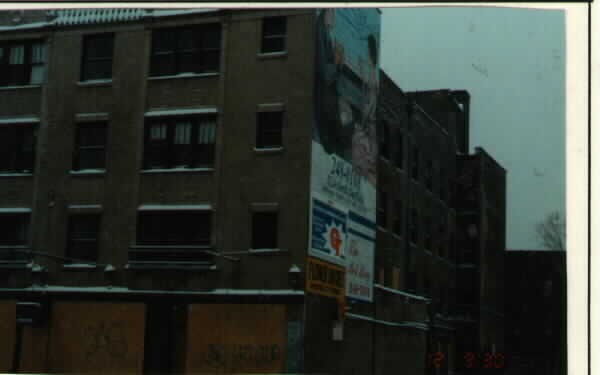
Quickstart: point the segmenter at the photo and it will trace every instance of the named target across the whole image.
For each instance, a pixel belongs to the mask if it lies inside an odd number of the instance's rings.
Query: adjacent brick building
[[[2,331],[8,339],[0,357],[0,370],[37,372],[128,371],[140,373],[221,372],[270,373],[293,372],[344,374],[450,373],[459,366],[461,326],[456,324],[461,295],[463,212],[456,177],[471,158],[480,161],[482,152],[468,157],[469,97],[465,91],[403,92],[378,66],[378,10],[315,11],[311,9],[259,10],[102,10],[1,13],[0,40],[0,272]],[[497,306],[495,255],[504,242],[502,187],[496,192],[483,182],[476,194],[493,194],[495,212],[481,208],[477,216],[495,235],[480,243],[482,279],[479,298],[469,303]],[[322,145],[336,166],[332,185],[348,184],[353,196],[376,186],[377,194],[365,194],[364,218],[333,199],[317,201],[314,184],[320,165],[315,160],[315,144]],[[327,244],[349,260],[358,259],[352,278],[366,280],[346,299],[344,279],[350,270],[315,256],[315,215],[329,215]],[[367,38],[354,38],[335,28],[350,18],[372,28]],[[339,112],[340,126],[329,133],[315,125],[332,115],[319,110],[323,102]],[[374,243],[359,248],[366,260],[340,247],[353,230],[358,243]],[[352,146],[352,153],[333,142],[338,137]],[[331,71],[339,82],[323,84]],[[378,172],[365,162],[373,154]],[[349,134],[347,118],[359,129]],[[486,349],[496,338],[481,338]],[[483,333],[487,319],[480,313]],[[377,139],[371,128],[377,119]],[[358,149],[366,159],[355,159]]]
[[[505,279],[506,341],[508,360],[508,374],[551,374],[562,375],[567,373],[567,303],[566,252],[561,250],[508,250],[505,254],[505,266],[511,270],[511,277]]]

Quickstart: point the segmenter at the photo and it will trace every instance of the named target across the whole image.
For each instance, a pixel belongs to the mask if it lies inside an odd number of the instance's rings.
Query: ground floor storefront
[[[0,372],[27,373],[110,373],[151,374],[180,373],[208,374],[255,373],[293,373],[302,369],[302,293],[263,294],[247,292],[247,295],[163,295],[123,294],[117,297],[95,293],[71,295],[63,293],[47,294],[29,293],[0,301],[0,354]]]

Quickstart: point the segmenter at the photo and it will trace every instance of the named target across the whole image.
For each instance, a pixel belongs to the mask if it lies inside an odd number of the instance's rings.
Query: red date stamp
[[[505,367],[505,355],[500,352],[485,352],[481,353],[473,352],[465,352],[462,358],[462,367],[468,369],[501,369]],[[439,351],[429,354],[428,359],[428,364],[434,368],[442,368],[447,358],[446,353]]]

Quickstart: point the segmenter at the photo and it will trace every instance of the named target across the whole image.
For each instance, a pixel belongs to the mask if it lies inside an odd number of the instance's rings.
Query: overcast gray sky
[[[444,88],[469,90],[471,97],[471,149],[481,145],[507,169],[507,249],[536,249],[541,247],[535,236],[535,225],[549,212],[555,210],[565,213],[565,32],[564,11],[505,8],[465,7],[424,7],[420,8],[383,8],[382,13],[382,66],[403,90],[408,91]]]

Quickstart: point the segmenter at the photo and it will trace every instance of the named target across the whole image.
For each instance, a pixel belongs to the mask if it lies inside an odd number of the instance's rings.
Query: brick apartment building
[[[118,9],[39,12],[4,12],[0,18],[0,89],[0,330],[4,336],[0,365],[1,371],[36,372],[125,371],[139,373],[326,373],[331,374],[452,373],[462,358],[457,317],[463,268],[459,266],[462,214],[456,180],[461,163],[468,158],[469,96],[464,90],[405,93],[378,67],[380,14],[377,9],[162,10]],[[503,206],[491,218],[481,212],[478,219],[501,226],[481,249],[483,275],[494,274],[483,253],[504,244]],[[477,304],[492,292],[485,276],[475,281],[482,287]],[[480,340],[490,346],[497,336]]]
[[[457,196],[459,200],[458,225],[461,229],[458,233],[457,245],[460,249],[457,268],[460,297],[457,303],[456,324],[461,326],[461,342],[457,344],[464,357],[463,365],[467,368],[487,368],[504,367],[507,355],[505,351],[504,338],[505,317],[504,312],[504,263],[506,228],[506,170],[483,149],[476,146],[474,155],[459,155],[457,165]]]

